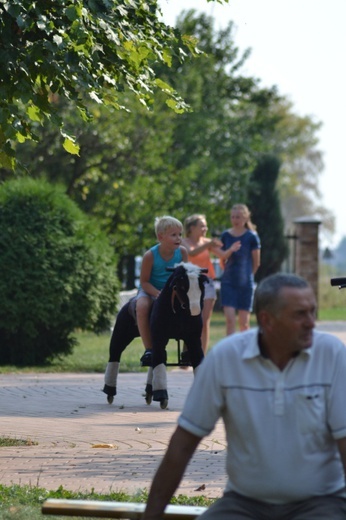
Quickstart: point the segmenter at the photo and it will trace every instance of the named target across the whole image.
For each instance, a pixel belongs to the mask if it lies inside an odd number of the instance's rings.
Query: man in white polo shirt
[[[143,520],[160,519],[162,512],[180,483],[187,465],[202,438],[210,434],[219,418],[224,420],[227,439],[227,467],[228,480],[224,494],[200,518],[204,520],[318,520],[339,520],[346,518],[345,474],[346,470],[346,348],[340,340],[329,334],[315,331],[316,301],[310,285],[303,279],[294,275],[278,273],[263,280],[256,289],[255,306],[258,328],[228,336],[213,347],[200,366],[164,458],[153,480]]]

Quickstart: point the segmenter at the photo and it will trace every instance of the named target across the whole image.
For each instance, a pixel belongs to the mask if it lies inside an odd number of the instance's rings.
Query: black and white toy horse
[[[152,366],[148,370],[145,399],[148,405],[152,400],[160,402],[161,408],[167,408],[168,401],[166,363],[167,357],[166,347],[169,339],[183,340],[186,346],[194,373],[204,357],[201,343],[202,321],[202,313],[204,293],[204,283],[208,281],[205,271],[194,264],[182,262],[176,266],[157,299],[153,303],[150,318],[150,325],[152,340]],[[135,338],[140,336],[135,317],[136,298],[133,298],[121,308],[118,314],[110,342],[110,354],[105,373],[103,392],[107,394],[107,400],[111,404],[116,393],[116,387],[121,355],[124,350]]]

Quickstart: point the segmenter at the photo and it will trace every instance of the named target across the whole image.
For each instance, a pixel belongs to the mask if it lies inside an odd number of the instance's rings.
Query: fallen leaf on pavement
[[[96,444],[92,445],[92,448],[114,448],[114,445],[112,444]]]

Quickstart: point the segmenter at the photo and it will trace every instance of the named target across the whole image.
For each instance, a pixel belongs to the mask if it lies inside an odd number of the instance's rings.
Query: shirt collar
[[[243,352],[243,359],[249,359],[257,357],[261,355],[258,341],[258,337],[260,332],[258,326],[248,340]]]
[[[262,356],[259,344],[259,339],[260,331],[258,327],[257,327],[254,334],[252,334],[244,349],[243,354],[243,359],[251,359],[257,357]],[[312,352],[312,346],[308,348],[300,351],[298,355],[301,355],[310,357]]]

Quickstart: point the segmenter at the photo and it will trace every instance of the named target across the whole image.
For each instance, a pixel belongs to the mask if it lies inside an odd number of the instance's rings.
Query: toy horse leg
[[[122,353],[128,345],[132,342],[134,338],[139,336],[139,332],[133,316],[129,312],[130,301],[123,306],[119,312],[117,317],[110,341],[109,356],[109,360],[106,368],[104,380],[104,387],[102,391],[107,394],[107,401],[111,404],[116,394],[116,384],[119,371],[120,360]]]
[[[139,337],[139,332],[134,318],[131,312],[132,299],[121,308],[118,314],[113,330],[110,342],[109,355],[109,361],[119,361],[122,353],[128,345],[132,342],[135,337]]]
[[[104,380],[104,385],[103,392],[107,394],[107,400],[109,404],[112,404],[115,394],[116,396],[116,391],[117,375],[118,377],[120,362],[108,362],[105,373]]]
[[[153,379],[153,401],[159,401],[162,409],[166,408],[168,403],[167,382],[166,366],[167,360],[167,353],[166,348],[169,338],[161,334],[159,335],[157,329],[151,328],[153,344],[152,353]]]
[[[162,363],[154,367],[153,372],[153,401],[160,401],[160,406],[163,410],[167,407],[168,403],[167,380],[167,376],[166,365]]]
[[[204,358],[204,353],[202,347],[201,337],[202,325],[200,321],[192,320],[189,328],[185,331],[183,339],[187,347],[191,364],[194,369],[199,366]]]
[[[194,370],[195,369],[200,365],[200,364],[204,358],[204,354],[202,348],[201,341],[198,341],[189,339],[186,343],[188,351],[191,364]]]
[[[146,402],[149,406],[151,404],[153,395],[153,385],[152,387],[153,379],[153,368],[149,366],[147,374],[147,378],[145,390],[145,394],[144,394]]]

